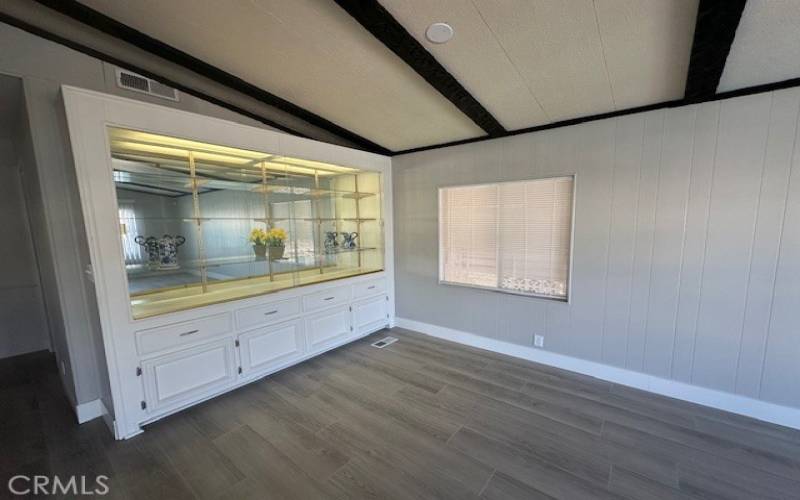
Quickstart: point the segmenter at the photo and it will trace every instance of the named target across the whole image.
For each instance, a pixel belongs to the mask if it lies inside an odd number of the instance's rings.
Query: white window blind
[[[441,282],[496,289],[514,293],[567,299],[571,244],[573,177],[557,177],[544,179],[442,188],[439,192],[439,278]]]

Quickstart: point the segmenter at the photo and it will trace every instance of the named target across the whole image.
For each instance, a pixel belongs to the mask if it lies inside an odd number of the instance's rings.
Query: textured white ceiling
[[[696,16],[698,0],[436,0],[380,0],[382,5],[446,67],[506,128],[514,129],[680,98],[683,94]],[[430,43],[424,37],[426,26],[435,21],[449,22],[455,29],[455,37],[442,46]]]
[[[532,91],[511,62],[508,55],[482,17],[476,6],[470,0],[445,0],[429,1],[407,0],[382,0],[381,4],[497,119],[507,129],[523,128],[532,124],[546,123],[548,119]],[[455,28],[455,35],[447,44],[439,45],[428,42],[424,32],[430,24],[438,21],[446,22]]]
[[[115,0],[81,0],[88,6],[132,27],[296,104],[389,149],[398,150],[481,136],[486,134],[331,0],[240,0],[223,3],[213,0],[139,0],[130,2]]]
[[[380,0],[390,13],[433,54],[448,71],[509,130],[676,99],[683,96],[698,0]],[[479,128],[331,0],[238,0],[222,4],[214,0],[81,0],[90,7],[298,105],[389,149],[400,150],[486,135]],[[435,21],[447,21],[455,27],[455,38],[445,45],[433,45],[424,38],[424,30]]]
[[[748,0],[737,30],[717,91],[721,92],[800,77],[800,0]]]

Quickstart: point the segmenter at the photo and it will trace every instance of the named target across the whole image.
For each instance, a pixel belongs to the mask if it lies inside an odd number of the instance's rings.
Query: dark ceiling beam
[[[163,59],[188,69],[202,76],[303,120],[319,128],[347,140],[365,150],[381,154],[392,154],[390,150],[303,108],[262,89],[234,75],[147,35],[74,0],[36,0],[37,2],[73,19],[155,55]]]
[[[800,87],[800,77],[777,82],[758,85],[690,99],[685,98],[604,113],[555,122],[542,125],[509,131],[501,137],[505,137],[571,126],[584,123],[651,111],[716,101],[792,88]],[[393,156],[413,153],[484,141],[494,139],[489,137],[474,138],[421,147],[395,152]]]
[[[400,58],[491,137],[501,136],[507,132],[503,127],[410,33],[376,0],[335,0],[337,4],[349,14],[375,37]]]
[[[697,17],[684,96],[688,99],[696,99],[706,97],[716,93],[746,2],[746,0],[700,0]]]

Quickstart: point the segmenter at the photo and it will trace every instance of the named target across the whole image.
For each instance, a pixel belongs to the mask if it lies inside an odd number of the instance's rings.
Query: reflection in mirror
[[[383,270],[382,184],[380,174],[354,168],[116,128],[109,128],[113,171],[118,205],[123,257],[127,275],[133,317],[137,319],[218,302],[263,294],[282,289]]]

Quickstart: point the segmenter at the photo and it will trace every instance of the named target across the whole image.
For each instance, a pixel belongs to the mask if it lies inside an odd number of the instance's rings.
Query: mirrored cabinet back
[[[345,166],[284,156],[268,152],[246,150],[109,126],[108,131],[123,250],[132,314],[135,319],[306,285],[383,270],[383,223],[381,205],[381,174]]]

